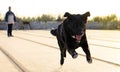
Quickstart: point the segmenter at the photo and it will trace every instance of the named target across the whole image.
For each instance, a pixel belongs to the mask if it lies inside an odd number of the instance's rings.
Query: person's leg
[[[10,35],[10,24],[8,24],[7,31],[8,38]]]
[[[12,36],[12,28],[13,24],[10,24],[10,36]]]

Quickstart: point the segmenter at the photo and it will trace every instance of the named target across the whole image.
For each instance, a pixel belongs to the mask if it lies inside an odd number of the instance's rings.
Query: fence
[[[27,30],[42,29],[48,29],[57,28],[58,25],[62,23],[63,22],[53,21],[42,22],[38,21],[33,21],[28,24],[24,24],[21,22],[17,22],[13,27],[13,29],[18,29],[18,30],[22,29]],[[101,24],[97,22],[88,22],[86,26],[88,30],[89,29],[120,29],[120,24],[114,23],[109,24],[111,23],[104,24]],[[7,24],[6,26],[5,22],[0,22],[0,30],[4,30],[7,29]]]

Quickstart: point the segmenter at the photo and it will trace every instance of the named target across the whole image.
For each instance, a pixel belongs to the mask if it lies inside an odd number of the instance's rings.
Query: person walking
[[[7,24],[7,36],[9,37],[13,37],[12,32],[13,23],[14,25],[16,21],[16,16],[15,15],[11,10],[11,6],[9,6],[8,9],[9,9],[6,13],[5,17],[5,21]]]

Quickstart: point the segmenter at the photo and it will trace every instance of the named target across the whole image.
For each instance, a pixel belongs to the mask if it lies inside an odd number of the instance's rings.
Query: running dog
[[[90,12],[87,12],[83,14],[71,14],[67,12],[64,14],[64,18],[65,16],[66,18],[63,22],[63,23],[59,25],[57,29],[54,29],[50,31],[52,35],[56,36],[57,40],[58,40],[58,44],[60,48],[61,55],[60,64],[63,65],[64,63],[64,57],[66,57],[66,49],[72,57],[72,58],[76,58],[78,57],[78,53],[74,50],[77,49],[79,47],[81,47],[85,53],[86,55],[86,59],[88,63],[92,63],[91,53],[90,55],[90,53],[88,44],[86,36],[86,27],[87,17],[90,16]]]

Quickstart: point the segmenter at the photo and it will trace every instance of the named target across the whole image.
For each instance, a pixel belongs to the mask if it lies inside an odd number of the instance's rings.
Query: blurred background
[[[104,29],[115,30],[119,30],[120,28],[120,8],[119,10],[120,5],[118,0],[100,0],[102,1],[94,0],[0,0],[0,30],[4,30],[7,27],[4,21],[4,17],[6,12],[8,11],[8,7],[11,6],[12,8],[12,10],[15,14],[17,18],[17,23],[18,24],[14,25],[14,29],[20,30],[23,29],[33,30],[36,29],[49,29],[56,28],[59,24],[63,23],[62,22],[65,18],[63,16],[65,12],[68,12],[72,14],[82,14],[88,11],[92,14],[91,15],[88,19],[87,26],[86,24],[87,29]]]

